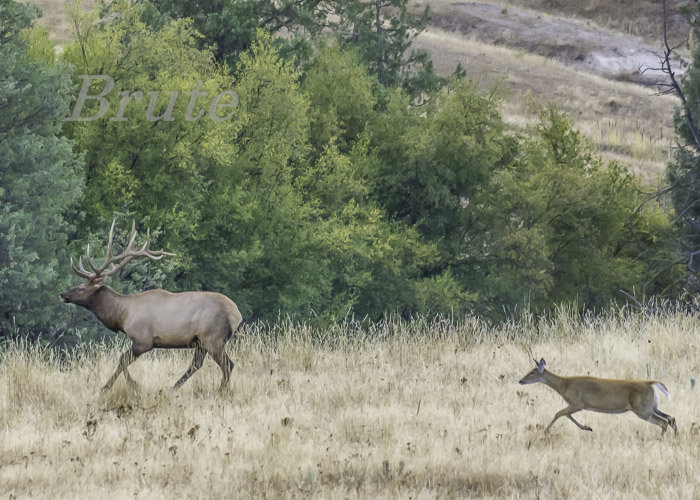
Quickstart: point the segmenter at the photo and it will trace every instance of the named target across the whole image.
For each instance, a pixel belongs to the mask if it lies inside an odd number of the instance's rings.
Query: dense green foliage
[[[203,35],[199,46],[203,48],[212,47],[216,59],[233,67],[237,67],[241,55],[251,48],[259,30],[275,33],[284,30],[287,35],[274,40],[282,56],[295,58],[297,62],[308,60],[313,51],[313,41],[324,33],[331,30],[340,46],[356,51],[371,74],[376,76],[379,83],[387,87],[402,85],[411,93],[416,94],[423,90],[436,90],[443,81],[435,72],[426,50],[411,50],[412,39],[426,28],[429,10],[427,5],[419,16],[409,13],[407,0],[388,0],[368,2],[364,0],[238,0],[193,1],[188,0],[142,0],[141,17],[151,26],[160,28],[173,19],[192,18],[195,29]]]
[[[684,282],[687,288],[694,292],[700,292],[700,136],[697,129],[700,118],[700,48],[696,44],[692,53],[692,63],[683,77],[682,84],[685,100],[684,107],[679,106],[675,111],[674,123],[680,146],[674,150],[674,158],[667,166],[667,178],[670,189],[672,201],[678,215],[678,223],[680,234],[677,259],[683,263],[686,269]],[[698,14],[700,14],[700,6],[685,6],[689,10],[683,13],[690,21],[696,38],[698,33]]]
[[[57,137],[73,93],[69,67],[53,60],[53,48],[47,58],[48,38],[35,31],[27,31],[37,13],[36,8],[8,0],[0,0],[0,134],[0,335],[18,331],[31,334],[38,328],[54,324],[57,328],[68,313],[61,305],[56,294],[67,282],[67,235],[71,227],[69,213],[81,191],[80,161],[73,152],[70,141]]]
[[[53,312],[69,310],[54,298],[66,281],[68,246],[77,253],[88,242],[101,249],[111,220],[118,219],[117,246],[123,245],[132,218],[142,231],[150,225],[154,243],[178,254],[168,262],[131,264],[111,285],[131,291],[158,284],[173,290],[202,289],[223,292],[237,302],[245,318],[275,320],[280,314],[325,325],[351,315],[376,321],[384,315],[462,315],[473,312],[495,320],[523,306],[541,312],[563,301],[581,308],[600,308],[620,298],[619,289],[654,293],[660,282],[646,279],[650,265],[666,258],[663,242],[652,236],[669,223],[658,207],[638,210],[637,181],[620,165],[604,163],[555,106],[542,107],[528,132],[515,133],[501,119],[499,91],[480,88],[459,71],[448,79],[437,79],[425,54],[403,57],[423,20],[407,16],[405,1],[368,3],[352,0],[331,2],[337,37],[322,31],[331,24],[312,1],[255,2],[224,0],[209,3],[170,1],[112,2],[108,18],[98,23],[96,13],[73,12],[77,40],[56,56],[40,29],[19,33],[30,26],[31,17],[13,1],[3,0],[3,64],[0,96],[3,167],[0,254],[4,300],[2,336],[13,332],[7,320],[16,317],[19,329],[50,332],[70,325]],[[76,112],[76,98],[83,89],[92,97]],[[39,105],[42,120],[19,120]],[[275,37],[282,26],[299,36]],[[22,102],[11,96],[24,91]],[[19,315],[34,310],[31,319]]]

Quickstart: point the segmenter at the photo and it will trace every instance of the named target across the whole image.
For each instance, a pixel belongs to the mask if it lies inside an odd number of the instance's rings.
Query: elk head
[[[90,309],[90,305],[96,292],[102,288],[106,279],[119,271],[129,262],[135,258],[147,257],[156,261],[166,255],[175,255],[175,254],[162,251],[153,251],[149,249],[150,237],[150,231],[147,231],[146,241],[140,249],[134,251],[134,245],[136,237],[135,220],[132,224],[129,242],[125,251],[115,256],[112,253],[113,233],[116,220],[113,220],[109,233],[106,259],[102,265],[97,267],[92,263],[90,255],[90,244],[87,245],[86,262],[91,271],[86,270],[80,256],[79,267],[75,267],[72,256],[70,262],[72,271],[86,281],[61,293],[59,298],[67,303],[72,303]]]

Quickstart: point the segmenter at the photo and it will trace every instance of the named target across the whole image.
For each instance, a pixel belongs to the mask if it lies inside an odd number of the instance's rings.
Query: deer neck
[[[568,378],[559,376],[545,369],[543,373],[543,383],[544,383],[562,395],[566,389],[568,385]]]
[[[90,305],[87,308],[96,315],[99,320],[109,329],[115,331],[121,331],[125,316],[126,304],[127,297],[118,293],[106,286],[101,286],[95,293]]]

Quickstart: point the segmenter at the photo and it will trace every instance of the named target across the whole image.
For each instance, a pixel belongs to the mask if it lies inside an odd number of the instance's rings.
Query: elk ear
[[[539,372],[542,373],[543,373],[545,365],[545,361],[544,358],[541,358],[539,362],[536,362],[536,366]]]

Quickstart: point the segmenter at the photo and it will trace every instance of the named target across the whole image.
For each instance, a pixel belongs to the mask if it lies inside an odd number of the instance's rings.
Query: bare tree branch
[[[667,29],[668,16],[667,11],[667,0],[663,0],[663,22],[664,56],[662,62],[662,71],[668,75],[671,87],[681,101],[684,113],[688,126],[693,137],[695,149],[700,152],[700,134],[695,124],[694,118],[682,88],[676,77],[671,64],[671,57],[674,51],[679,46],[673,47],[669,45]]]

